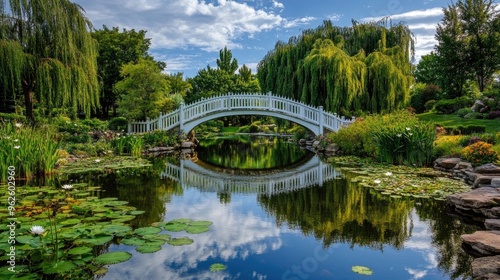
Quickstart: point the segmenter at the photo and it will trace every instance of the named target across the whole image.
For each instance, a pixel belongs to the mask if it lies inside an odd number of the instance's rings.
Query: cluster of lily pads
[[[350,177],[350,181],[357,183],[362,186],[372,188],[384,195],[388,195],[394,198],[408,197],[421,198],[431,198],[437,200],[445,200],[448,195],[470,191],[470,186],[464,182],[450,177],[443,173],[429,168],[419,168],[404,166],[397,166],[360,161],[349,157],[350,158],[338,159],[336,163],[340,171],[342,171]]]
[[[61,166],[58,170],[58,172],[66,174],[77,174],[89,172],[101,172],[114,171],[123,169],[151,167],[153,165],[146,159],[141,158],[126,156],[119,157],[113,157],[93,158],[89,158],[81,159],[73,163]]]
[[[189,219],[179,219],[167,222],[159,222],[147,227],[134,229],[126,223],[145,212],[139,210],[116,198],[99,198],[99,187],[89,187],[82,183],[74,185],[65,185],[59,188],[51,187],[16,187],[16,205],[14,218],[7,210],[8,197],[5,195],[0,198],[0,216],[1,220],[12,219],[16,226],[14,230],[7,227],[0,227],[0,259],[3,263],[0,272],[0,279],[41,279],[49,276],[55,279],[87,279],[107,272],[106,265],[122,262],[131,258],[130,252],[107,252],[110,243],[121,243],[127,245],[137,246],[136,250],[141,253],[150,253],[158,251],[165,243],[175,246],[187,245],[194,242],[190,237],[173,238],[164,231],[185,231],[191,235],[209,231],[212,221],[196,221]],[[12,251],[11,246],[15,246],[15,274],[5,265],[9,257],[6,252]],[[14,234],[15,244],[8,241]],[[2,190],[8,190],[6,186],[0,186]]]

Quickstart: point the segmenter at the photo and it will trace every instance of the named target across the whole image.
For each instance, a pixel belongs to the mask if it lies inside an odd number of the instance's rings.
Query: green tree
[[[278,42],[273,50],[268,53],[258,65],[257,77],[264,92],[270,91],[276,94],[302,101],[315,106],[323,106],[328,110],[344,113],[362,110],[373,112],[390,111],[403,107],[409,96],[409,87],[413,80],[410,59],[413,55],[414,41],[408,26],[402,23],[394,24],[383,21],[360,24],[354,21],[352,27],[343,27],[333,26],[331,21],[326,21],[316,29],[306,30],[299,36],[290,38],[288,43]]]
[[[500,50],[500,19],[499,14],[496,10],[496,4],[491,0],[460,0],[456,3],[451,5],[444,9],[444,18],[437,28],[436,38],[438,42],[436,49],[441,69],[441,74],[443,80],[441,85],[450,98],[464,95],[464,85],[468,79],[474,79],[482,92],[491,80],[492,74],[500,68],[500,58],[498,54]]]
[[[28,120],[34,123],[34,104],[48,112],[55,108],[66,108],[73,115],[80,111],[88,115],[99,106],[99,86],[97,77],[96,44],[90,34],[91,24],[84,14],[82,7],[67,0],[39,0],[35,1],[9,0],[10,12],[2,11],[0,18],[0,91],[2,102],[7,102],[24,97],[25,114]],[[5,6],[2,0],[3,11]]]
[[[102,108],[102,113],[104,117],[109,117],[109,110],[113,110],[113,115],[116,115],[116,103],[118,96],[114,89],[114,85],[121,80],[120,71],[123,65],[130,63],[137,63],[141,58],[148,59],[153,59],[148,53],[151,42],[151,38],[146,38],[146,31],[142,30],[139,31],[122,29],[121,33],[118,27],[114,27],[110,30],[105,24],[101,30],[95,30],[91,35],[98,41],[98,55],[97,59],[99,79],[101,86],[100,100]]]
[[[415,79],[417,83],[432,84],[441,85],[442,81],[438,55],[434,52],[429,53],[431,54],[423,55],[421,59],[417,65],[416,65],[414,73]]]
[[[116,90],[120,93],[120,98],[118,101],[118,112],[130,120],[144,120],[148,118],[154,118],[158,116],[160,112],[168,111],[172,105],[172,100],[168,95],[170,90],[166,75],[162,73],[162,69],[153,60],[141,59],[137,64],[129,63],[124,65],[120,73],[123,79],[115,85]]]
[[[229,74],[234,74],[237,69],[238,69],[238,64],[237,60],[232,58],[232,52],[225,47],[219,51],[219,57],[216,62],[219,70],[225,71]]]

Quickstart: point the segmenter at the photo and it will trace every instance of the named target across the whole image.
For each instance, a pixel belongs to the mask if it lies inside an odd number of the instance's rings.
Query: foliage
[[[169,87],[168,82],[158,65],[152,61],[141,59],[137,64],[131,63],[124,65],[119,74],[124,78],[116,84],[115,88],[120,94],[119,106],[118,111],[129,120],[145,120],[148,118],[154,118],[158,116],[160,112],[170,111],[165,107],[168,103],[168,97]]]
[[[444,135],[438,137],[434,142],[433,156],[436,158],[444,156],[460,156],[462,150],[464,146],[462,145],[463,141],[467,137],[460,135]]]
[[[500,68],[500,59],[497,55],[500,49],[500,36],[497,31],[500,27],[500,17],[496,10],[497,5],[491,0],[460,0],[444,9],[444,17],[438,26],[436,37],[438,44],[436,48],[440,70],[440,75],[443,77],[441,86],[447,94],[449,98],[457,97],[463,95],[464,86],[467,79],[474,79],[477,83],[481,92],[485,89],[488,81],[494,72]]]
[[[68,108],[73,117],[80,111],[88,116],[99,104],[96,56],[97,57],[96,45],[90,34],[91,23],[87,19],[81,6],[67,0],[55,1],[48,0],[32,1],[9,0],[10,13],[0,18],[0,54],[2,58],[0,84],[2,104],[19,99],[23,93],[27,119],[31,122],[35,122],[34,109],[35,103],[47,113],[54,108]]]
[[[59,147],[59,143],[56,132],[48,126],[35,127],[31,127],[17,123],[2,123],[0,126],[0,167],[7,171],[9,166],[15,167],[15,175],[21,178],[30,178],[34,175],[44,176],[44,175],[52,172],[58,159],[56,151]],[[3,172],[0,176],[0,181],[5,181],[8,176],[7,172]]]
[[[457,109],[456,113],[459,117],[463,118],[468,114],[469,114],[473,112],[472,109],[468,108],[462,108],[458,110]]]
[[[441,91],[439,87],[433,84],[423,84],[419,83],[414,86],[411,91],[410,102],[410,106],[416,110],[416,113],[423,113],[427,109],[425,105],[428,101],[432,100],[436,100]]]
[[[199,71],[196,76],[188,80],[192,86],[192,89],[188,90],[186,97],[186,102],[191,103],[201,99],[210,97],[214,95],[230,93],[247,93],[260,92],[261,90],[258,82],[255,76],[251,74],[251,69],[243,65],[238,73],[234,73],[238,68],[238,64],[236,59],[232,58],[232,52],[226,48],[220,50],[218,59],[217,60],[217,68],[213,68],[209,66]]]
[[[473,102],[466,97],[462,96],[463,97],[459,97],[452,99],[444,99],[437,101],[435,105],[434,106],[435,109],[438,113],[449,114],[453,113],[464,107],[471,107]]]
[[[126,118],[122,117],[116,117],[109,120],[108,125],[108,129],[112,130],[113,131],[119,131],[123,132],[127,130],[127,128],[128,122]]]
[[[498,153],[490,148],[494,145],[481,141],[475,143],[464,148],[461,153],[463,158],[475,166],[480,165],[487,163],[497,163],[500,158]]]
[[[458,125],[460,126],[456,126],[444,127],[446,130],[448,134],[455,135],[463,134],[466,135],[478,133],[482,133],[486,132],[486,127],[482,125],[468,125],[462,126],[464,125]]]
[[[108,112],[116,108],[118,97],[114,87],[117,82],[121,81],[120,71],[123,66],[128,63],[138,63],[140,58],[152,60],[152,58],[147,52],[151,43],[151,39],[146,38],[146,30],[135,31],[134,29],[128,30],[124,29],[120,32],[118,26],[111,29],[104,25],[102,29],[93,31],[91,36],[98,42],[98,53],[97,60],[99,79],[101,85],[100,102],[104,117],[108,117]]]
[[[415,79],[417,83],[427,84],[431,84],[440,85],[442,81],[442,79],[440,71],[439,58],[435,52],[430,53],[422,56],[418,64],[416,65],[414,75],[415,75]]]
[[[435,137],[434,126],[429,123],[420,122],[416,116],[406,111],[398,111],[391,114],[369,116],[362,120],[358,119],[352,124],[347,127],[342,128],[337,132],[329,135],[330,140],[340,146],[338,147],[348,155],[365,156],[369,156],[388,163],[423,166],[429,164],[432,159],[432,154],[433,142]]]
[[[324,106],[326,110],[333,111],[343,114],[352,111],[363,110],[371,112],[391,111],[399,108],[403,108],[408,100],[410,85],[413,79],[410,67],[410,53],[413,49],[413,40],[408,27],[403,24],[388,25],[387,21],[381,21],[361,24],[353,21],[353,27],[341,27],[333,26],[331,21],[326,21],[316,29],[303,31],[301,35],[289,39],[288,43],[278,42],[273,49],[259,62],[257,75],[263,92],[271,91],[275,94],[302,101],[315,106]]]

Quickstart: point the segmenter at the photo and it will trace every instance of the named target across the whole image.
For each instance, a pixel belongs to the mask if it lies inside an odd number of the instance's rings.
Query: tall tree
[[[102,108],[102,113],[104,117],[108,117],[109,111],[113,110],[113,115],[116,115],[116,110],[117,94],[114,89],[114,85],[121,80],[120,73],[122,66],[130,62],[137,63],[141,58],[146,59],[153,59],[148,52],[151,43],[151,39],[146,37],[146,31],[142,30],[137,31],[133,29],[129,30],[123,29],[121,32],[117,26],[110,29],[104,25],[102,29],[92,32],[92,36],[98,41],[98,55],[97,59],[99,79],[101,86],[100,100]]]
[[[238,64],[237,60],[232,58],[232,52],[225,47],[223,48],[225,49],[221,49],[219,53],[219,57],[216,62],[217,62],[218,69],[226,72],[229,74],[235,74],[235,72],[238,68]]]
[[[90,36],[91,22],[85,17],[83,7],[66,0],[39,0],[35,1],[9,0],[10,13],[5,11],[0,18],[0,88],[3,101],[19,98],[19,92],[23,95],[26,110],[25,114],[29,121],[34,122],[34,103],[49,112],[56,107],[64,107],[69,109],[69,113],[74,115],[79,111],[89,114],[99,106],[96,58],[97,54],[95,40]]]
[[[154,61],[146,59],[142,59],[137,63],[129,63],[123,66],[120,75],[124,78],[115,85],[116,90],[120,93],[120,98],[118,102],[118,111],[127,118],[132,120],[144,120],[147,118],[152,118],[157,117],[160,112],[168,111],[170,106],[173,101],[168,98],[169,88],[169,84],[165,74],[161,73],[162,69]]]
[[[493,73],[500,68],[500,58],[498,54],[500,50],[500,16],[496,9],[497,5],[491,0],[460,0],[456,3],[451,5],[444,9],[444,16],[442,21],[437,28],[436,38],[438,42],[436,49],[443,78],[443,90],[451,97],[461,96],[463,93],[463,87],[468,79],[475,79],[481,92],[484,90],[490,80]]]
[[[430,53],[422,56],[421,59],[415,68],[414,74],[416,82],[419,83],[429,84],[442,85],[442,79],[440,70],[439,57],[434,51]]]
[[[391,111],[403,107],[409,96],[409,89],[412,79],[410,59],[413,55],[414,41],[408,26],[404,24],[390,24],[385,20],[361,24],[354,22],[352,27],[336,27],[329,21],[325,21],[322,25],[315,29],[303,31],[302,35],[290,38],[288,43],[278,42],[273,50],[269,52],[259,64],[257,75],[263,91],[271,91],[276,94],[293,98],[317,106],[322,105],[325,109],[343,113],[364,110],[372,112]]]

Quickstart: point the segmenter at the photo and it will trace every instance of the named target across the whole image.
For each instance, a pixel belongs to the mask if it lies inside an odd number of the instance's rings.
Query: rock
[[[500,175],[500,167],[494,164],[490,163],[476,167],[474,170],[474,172],[481,174],[497,174],[499,177]]]
[[[500,279],[500,257],[498,254],[497,256],[493,256],[477,258],[473,260],[472,265],[472,270],[474,279],[478,278],[481,279]]]
[[[500,230],[500,219],[486,219],[484,224],[486,228],[486,229],[491,230]]]
[[[300,145],[306,145],[306,139],[300,139],[299,142]]]
[[[181,146],[182,149],[188,149],[194,147],[194,143],[189,141],[186,141],[182,143]]]
[[[330,152],[338,152],[340,148],[339,147],[337,144],[333,143],[332,144],[328,144],[325,148],[325,151]]]
[[[494,207],[486,209],[481,209],[481,213],[486,217],[492,219],[500,219],[500,207]],[[500,228],[499,229],[500,231]]]
[[[497,206],[500,202],[500,191],[497,189],[488,187],[475,189],[465,193],[454,194],[447,197],[448,202],[455,205],[457,207],[463,209],[468,209],[491,208]]]
[[[306,145],[308,146],[312,146],[313,142],[314,141],[306,141]]]
[[[486,106],[481,100],[476,100],[474,104],[471,108],[471,110],[475,112],[479,112],[482,108]]]
[[[479,187],[482,185],[490,185],[492,181],[492,179],[497,178],[497,176],[490,176],[484,175],[480,175],[478,176],[477,176],[472,187],[475,188]]]
[[[458,164],[462,162],[463,161],[459,158],[440,158],[435,161],[435,162],[437,165],[446,169],[452,169],[456,167],[457,165]]]
[[[315,141],[312,143],[312,147],[315,148],[319,146],[320,145],[320,141]]]
[[[492,179],[491,182],[491,187],[496,188],[500,188],[500,177],[496,177]]]
[[[479,254],[485,256],[496,255],[500,254],[500,236],[497,231],[477,231],[471,234],[465,234],[461,236],[462,242],[470,246],[470,249]]]

